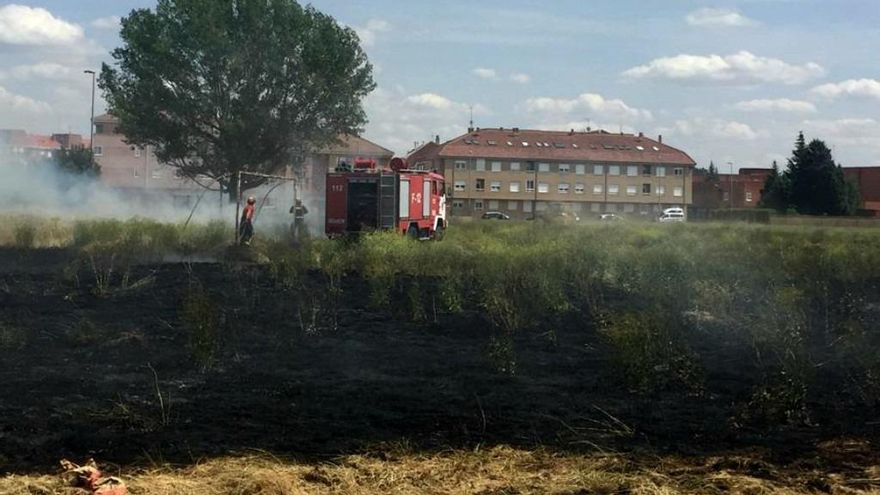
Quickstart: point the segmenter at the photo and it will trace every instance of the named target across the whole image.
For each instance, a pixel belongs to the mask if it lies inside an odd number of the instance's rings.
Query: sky
[[[400,154],[438,135],[444,141],[465,133],[472,114],[475,126],[578,130],[602,128],[612,132],[643,132],[689,153],[701,167],[712,161],[723,171],[745,167],[768,167],[774,159],[784,166],[798,132],[826,141],[842,166],[880,166],[880,69],[877,52],[880,42],[880,0],[589,0],[483,0],[479,1],[313,0],[312,5],[357,31],[374,68],[377,89],[363,102],[369,119],[363,136]],[[21,0],[12,4],[0,2],[0,128],[21,128],[33,133],[74,132],[88,134],[92,77],[82,72],[112,61],[109,52],[119,44],[119,20],[136,8],[154,8],[155,0]],[[104,102],[98,89],[96,114],[103,112]]]

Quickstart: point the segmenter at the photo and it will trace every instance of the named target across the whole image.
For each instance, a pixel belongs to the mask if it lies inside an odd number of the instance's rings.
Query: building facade
[[[844,173],[847,180],[855,184],[858,188],[862,203],[861,207],[863,214],[871,216],[880,217],[880,166],[874,167],[849,167],[843,168]]]
[[[580,216],[610,212],[630,215],[655,216],[666,208],[674,206],[686,208],[692,203],[692,181],[695,162],[685,153],[662,143],[662,137],[654,140],[641,135],[608,133],[604,131],[567,132],[497,128],[473,130],[442,145],[435,154],[445,173],[453,216],[479,216],[488,211],[499,211],[516,218],[529,218],[549,210],[569,211]]]
[[[757,208],[762,198],[764,184],[771,171],[770,169],[750,168],[741,168],[737,174],[719,174],[713,179],[706,174],[695,174],[693,181],[694,195],[693,207],[703,210],[722,209],[742,209]]]

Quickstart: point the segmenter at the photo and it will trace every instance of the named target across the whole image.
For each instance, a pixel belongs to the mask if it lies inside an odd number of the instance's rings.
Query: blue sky
[[[376,70],[377,90],[364,102],[370,119],[365,136],[400,153],[437,134],[447,140],[465,131],[472,106],[477,127],[604,128],[610,131],[644,132],[688,152],[702,165],[768,166],[773,159],[785,161],[798,130],[826,141],[845,166],[880,165],[880,71],[876,51],[880,44],[880,3],[876,0],[774,0],[704,1],[697,0],[641,1],[632,0],[482,1],[315,0],[312,5],[357,30]],[[155,6],[153,1],[21,0],[16,4],[0,3],[0,127],[18,127],[42,133],[87,130],[90,81],[81,72],[109,60],[108,51],[118,44],[116,20],[134,8]]]

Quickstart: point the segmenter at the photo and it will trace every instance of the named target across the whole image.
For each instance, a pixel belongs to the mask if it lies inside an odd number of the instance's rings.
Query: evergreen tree
[[[710,161],[710,163],[708,171],[708,180],[712,182],[717,182],[719,179],[719,175],[717,167],[715,166],[713,161]]]
[[[762,192],[762,197],[759,206],[762,208],[771,208],[781,212],[787,211],[789,204],[788,178],[786,174],[780,174],[778,164],[774,160],[770,173],[765,181]]]
[[[807,145],[802,131],[798,137],[789,164],[787,175],[790,183],[790,203],[800,214],[815,215],[852,215],[858,207],[854,202],[855,196],[845,180],[842,168],[834,162],[831,151],[822,140],[814,139]]]

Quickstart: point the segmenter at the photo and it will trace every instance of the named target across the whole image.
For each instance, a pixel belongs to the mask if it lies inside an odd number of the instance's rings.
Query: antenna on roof
[[[470,133],[474,131],[473,110],[473,104],[469,105],[470,115],[470,119],[469,123],[468,132]]]

